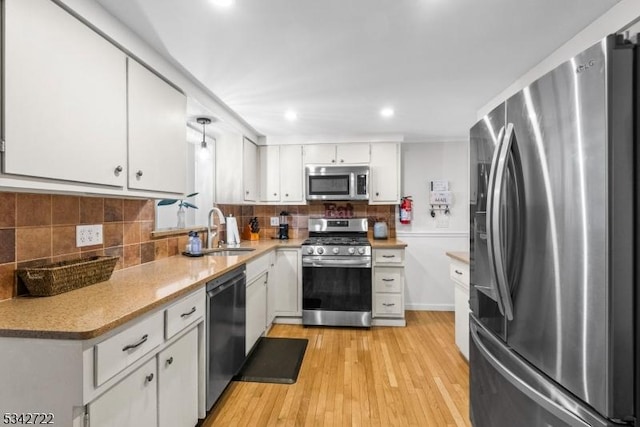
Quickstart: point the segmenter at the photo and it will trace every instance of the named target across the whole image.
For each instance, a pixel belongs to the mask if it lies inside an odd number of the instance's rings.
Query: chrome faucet
[[[225,219],[224,215],[220,209],[214,206],[209,212],[207,218],[208,218],[207,233],[207,244],[206,249],[212,249],[213,238],[217,235],[217,231],[212,231],[212,228],[216,228],[218,227],[212,224],[212,214],[215,212],[218,216],[220,224],[225,224]]]

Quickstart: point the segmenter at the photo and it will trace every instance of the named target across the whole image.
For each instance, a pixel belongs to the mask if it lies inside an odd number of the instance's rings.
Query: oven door
[[[303,325],[353,326],[367,327],[371,326],[372,294],[372,273],[370,257],[303,257]]]

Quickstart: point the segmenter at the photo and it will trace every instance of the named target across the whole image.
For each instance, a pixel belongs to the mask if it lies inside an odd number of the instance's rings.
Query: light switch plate
[[[97,245],[103,243],[103,227],[101,223],[96,225],[80,225],[76,226],[76,246],[80,247]]]
[[[273,226],[279,226],[279,217],[270,217],[270,225]]]

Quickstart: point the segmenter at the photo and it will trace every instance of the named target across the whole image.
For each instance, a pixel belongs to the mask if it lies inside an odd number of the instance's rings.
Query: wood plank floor
[[[312,425],[333,426],[469,426],[468,411],[468,365],[454,343],[454,318],[452,312],[429,312],[407,311],[407,328],[377,327],[369,329],[303,327],[298,325],[274,325],[268,336],[281,337],[308,338],[309,342],[297,382],[292,385],[232,382],[201,426],[269,426],[273,425],[294,426]]]

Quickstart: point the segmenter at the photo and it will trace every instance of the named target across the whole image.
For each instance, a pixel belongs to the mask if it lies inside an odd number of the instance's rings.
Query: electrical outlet
[[[279,226],[279,217],[270,217],[270,225],[273,226]]]
[[[76,246],[79,247],[89,246],[101,244],[103,243],[103,227],[101,223],[96,225],[80,225],[76,226]]]

